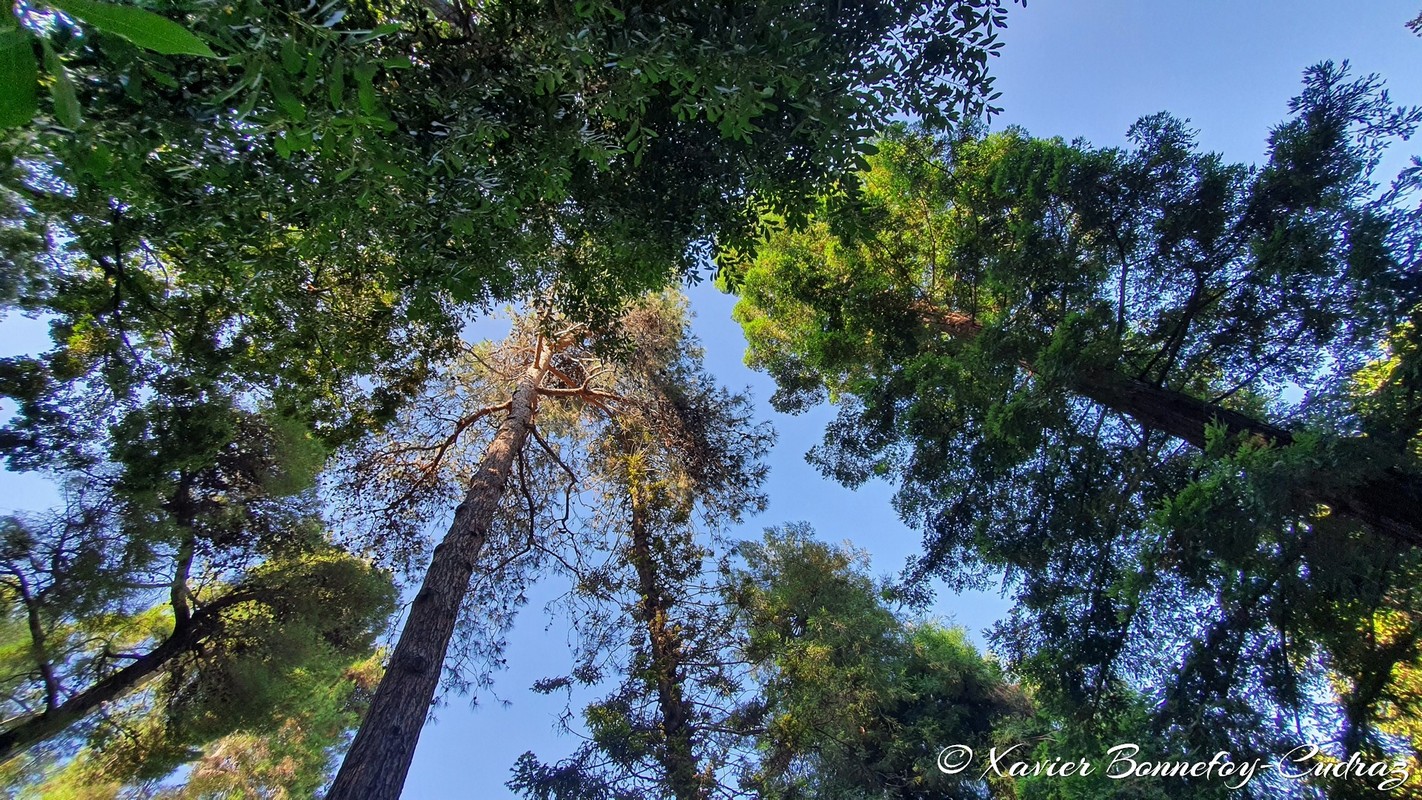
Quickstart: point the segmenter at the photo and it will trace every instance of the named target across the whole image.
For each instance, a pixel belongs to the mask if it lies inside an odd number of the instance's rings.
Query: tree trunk
[[[1148,428],[1159,430],[1201,449],[1206,446],[1205,427],[1212,423],[1223,424],[1231,435],[1258,439],[1277,447],[1287,447],[1294,442],[1290,431],[1182,393],[1104,372],[1086,372],[1073,379],[1071,387],[1086,397],[1110,409],[1129,416]],[[1337,513],[1357,519],[1378,533],[1410,546],[1422,546],[1422,487],[1396,470],[1389,469],[1354,486],[1338,486],[1326,480],[1295,486],[1296,499],[1307,505],[1324,504]]]
[[[632,542],[631,561],[637,572],[640,611],[647,632],[651,657],[651,668],[665,741],[663,760],[669,793],[678,800],[699,800],[703,797],[693,745],[692,707],[683,696],[680,657],[681,638],[668,623],[669,606],[657,573],[645,503],[638,479],[633,475],[629,485],[632,508],[631,538]]]
[[[221,610],[255,598],[246,592],[236,592],[216,600],[176,623],[173,633],[147,653],[86,689],[43,713],[30,717],[0,733],[0,764],[25,750],[62,732],[104,704],[120,697],[141,685],[174,658],[188,651],[218,628]]]
[[[446,535],[436,549],[420,590],[412,602],[407,619],[384,676],[328,794],[326,800],[395,800],[399,797],[421,732],[437,689],[448,645],[475,566],[516,459],[531,429],[537,404],[537,393],[551,363],[551,345],[540,336],[533,361],[518,383],[507,414],[487,450]]]
[[[1104,407],[1127,416],[1149,429],[1158,430],[1202,449],[1206,446],[1206,427],[1213,423],[1223,424],[1232,435],[1258,439],[1285,448],[1294,442],[1290,431],[1178,391],[1166,389],[1101,369],[1074,375],[1068,387]],[[1303,503],[1328,505],[1333,511],[1361,521],[1379,534],[1411,546],[1422,546],[1422,487],[1417,480],[1392,468],[1357,485],[1341,487],[1325,480],[1296,487],[1297,499]],[[951,336],[972,338],[982,327],[966,315],[937,308],[919,300],[910,306],[928,326]]]

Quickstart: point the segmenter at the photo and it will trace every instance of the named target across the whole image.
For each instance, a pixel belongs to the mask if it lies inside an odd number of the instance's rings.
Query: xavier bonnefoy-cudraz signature
[[[1234,760],[1229,752],[1221,751],[1208,760],[1156,760],[1142,756],[1140,747],[1132,742],[1112,746],[1101,758],[1026,760],[1031,751],[1025,744],[991,748],[983,754],[966,745],[951,745],[940,749],[937,760],[938,769],[948,775],[969,774],[979,778],[1044,776],[1065,777],[1099,774],[1114,780],[1149,778],[1184,778],[1221,781],[1230,789],[1242,788],[1257,777],[1270,771],[1287,780],[1298,781],[1313,778],[1357,779],[1385,791],[1400,787],[1410,779],[1410,767],[1406,761],[1369,761],[1355,753],[1346,760],[1318,758],[1326,752],[1318,745],[1301,745],[1273,760],[1261,758]]]

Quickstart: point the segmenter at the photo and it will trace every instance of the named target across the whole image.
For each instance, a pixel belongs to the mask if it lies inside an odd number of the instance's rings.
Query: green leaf
[[[288,38],[283,44],[280,51],[281,59],[284,69],[290,74],[296,74],[301,71],[303,61],[300,53],[294,40]]]
[[[372,79],[378,68],[374,63],[363,63],[356,66],[353,71],[355,77],[357,81],[357,97],[360,108],[365,114],[372,115],[376,113],[376,99]]]
[[[19,30],[0,30],[0,128],[20,126],[30,122],[36,110],[36,93],[37,71],[29,33]]]
[[[308,111],[292,91],[284,75],[279,72],[274,72],[269,80],[273,95],[278,105],[287,117],[299,123],[305,121]]]
[[[145,71],[155,82],[162,86],[172,89],[177,89],[180,85],[178,81],[171,75],[158,68],[150,68]]]
[[[53,79],[50,90],[54,103],[56,117],[68,128],[73,129],[78,127],[81,121],[80,109],[75,88],[67,70],[47,41],[41,39],[44,53],[45,67]]]
[[[327,87],[329,99],[333,108],[338,110],[342,108],[343,103],[344,83],[345,63],[343,59],[337,59],[327,80]]]
[[[217,57],[208,45],[191,32],[171,20],[137,7],[95,2],[91,0],[49,0],[51,5],[101,30],[124,38],[141,48],[168,55],[191,55],[213,58]]]

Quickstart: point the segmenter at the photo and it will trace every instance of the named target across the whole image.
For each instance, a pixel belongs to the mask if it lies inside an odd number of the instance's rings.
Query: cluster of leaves
[[[80,122],[80,107],[74,82],[48,38],[36,36],[32,30],[21,27],[13,17],[7,17],[0,25],[6,26],[0,32],[0,77],[4,86],[0,99],[0,128],[20,126],[31,121],[37,110],[38,65],[33,56],[36,45],[41,49],[44,68],[48,72],[50,93],[56,117],[68,127],[77,127]],[[123,38],[138,47],[164,55],[185,55],[215,57],[215,53],[200,39],[179,25],[155,13],[131,6],[82,0],[59,0],[46,5],[100,31]]]
[[[895,129],[881,142],[858,198],[828,195],[809,226],[773,231],[750,267],[723,275],[743,296],[736,313],[750,341],[749,361],[777,378],[781,408],[802,409],[829,394],[842,408],[810,460],[849,486],[880,476],[898,479],[897,509],[925,532],[925,551],[912,576],[942,575],[962,585],[1001,575],[1016,589],[1018,609],[996,634],[1003,653],[1045,706],[1084,732],[1133,712],[1143,692],[1157,734],[1189,746],[1266,753],[1306,733],[1296,719],[1328,720],[1324,728],[1388,749],[1368,720],[1390,703],[1389,674],[1413,654],[1367,635],[1377,616],[1411,620],[1416,548],[1381,519],[1417,519],[1378,509],[1414,507],[1418,493],[1409,316],[1417,304],[1418,209],[1409,206],[1421,169],[1414,165],[1383,187],[1371,177],[1385,145],[1414,131],[1422,111],[1391,106],[1376,77],[1356,79],[1327,63],[1309,71],[1291,118],[1272,131],[1268,163],[1255,169],[1198,152],[1192,132],[1168,115],[1149,116],[1133,127],[1128,151],[1032,139],[1020,130],[946,140]],[[1326,704],[1330,673],[1350,688]],[[1377,345],[1390,337],[1394,354],[1378,361]]]
[[[154,730],[129,760],[150,776],[222,731],[196,723],[217,696],[248,697],[255,714],[275,701],[224,648],[251,653],[276,670],[355,657],[371,643],[326,617],[327,608],[277,592],[257,611],[244,604],[266,573],[325,553],[307,484],[326,452],[386,425],[428,385],[432,368],[460,352],[458,329],[471,310],[535,292],[595,331],[617,319],[622,301],[701,268],[714,245],[750,244],[767,212],[801,216],[810,198],[851,171],[876,120],[901,112],[940,122],[991,104],[986,64],[1005,16],[1002,0],[858,4],[578,3],[569,7],[538,2],[208,3],[184,10],[61,0],[16,4],[0,25],[0,303],[50,323],[52,350],[0,361],[0,393],[18,407],[0,430],[7,465],[94,484],[59,523],[14,540],[17,581],[63,586],[61,566],[95,578],[86,592],[20,590],[13,608],[50,616],[29,630],[31,669],[14,699],[52,734],[90,712],[82,685],[113,686]],[[565,465],[545,441],[537,458],[520,460],[523,491],[506,496],[498,533],[513,550],[537,551],[535,530],[552,520],[536,496]],[[706,385],[661,404],[662,421],[676,420],[691,479],[721,486],[749,462],[715,458],[716,435],[697,437]],[[435,464],[403,464],[401,502],[427,499]],[[372,587],[351,610],[370,628],[388,608]],[[560,354],[562,374],[589,376],[596,353]],[[336,660],[289,645],[287,631],[337,649]],[[348,556],[336,555],[374,587],[387,579]],[[517,580],[487,593],[517,605]],[[70,640],[71,627],[122,628]],[[494,581],[512,556],[484,573]]]

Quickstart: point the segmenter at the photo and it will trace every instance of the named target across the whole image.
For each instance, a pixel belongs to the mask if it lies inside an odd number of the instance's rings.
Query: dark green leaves
[[[77,127],[81,120],[80,108],[75,87],[68,71],[48,40],[18,25],[14,17],[6,14],[0,34],[0,128],[16,127],[28,123],[37,111],[37,91],[38,71],[33,49],[35,39],[40,39],[45,67],[52,79],[50,90],[54,103],[54,114],[63,125],[71,129]],[[188,55],[216,58],[216,54],[198,37],[173,21],[140,8],[81,0],[58,0],[51,5],[97,30],[119,36],[141,48],[165,55]]]
[[[36,109],[36,92],[37,70],[32,48],[31,35],[19,29],[0,30],[0,128],[23,125],[31,119]]]
[[[136,7],[94,2],[90,0],[55,0],[51,5],[103,31],[122,37],[139,47],[166,55],[191,55],[213,58],[217,57],[204,41],[178,24],[156,14]]]
[[[42,40],[46,70],[50,73],[52,79],[51,92],[54,102],[56,115],[63,124],[71,129],[77,127],[81,120],[79,105],[75,88],[69,74],[47,40]]]

